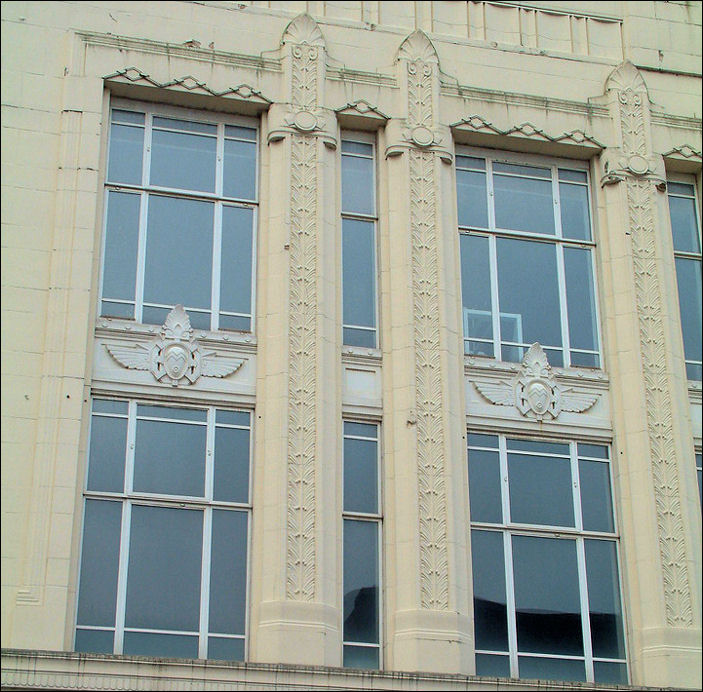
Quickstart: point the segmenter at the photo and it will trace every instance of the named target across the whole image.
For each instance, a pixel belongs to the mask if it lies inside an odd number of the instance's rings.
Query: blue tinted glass
[[[476,675],[490,677],[510,677],[510,662],[508,656],[480,654],[476,654]]]
[[[592,531],[613,532],[614,528],[610,486],[609,463],[605,462],[579,460],[579,470],[583,524],[583,529]]]
[[[250,455],[249,440],[250,434],[249,430],[234,428],[217,427],[215,435],[214,488],[213,492],[215,500],[231,502],[247,503],[249,498],[249,471]]]
[[[674,244],[674,250],[682,252],[700,252],[700,243],[697,218],[694,199],[669,196],[669,203],[671,222]]]
[[[152,136],[150,180],[152,185],[178,189],[215,192],[215,177],[217,140],[213,137],[154,129]]]
[[[245,644],[244,639],[236,638],[211,637],[208,638],[208,659],[214,660],[233,661],[243,661],[245,657]]]
[[[140,185],[142,181],[142,168],[144,131],[143,127],[134,127],[117,124],[113,124],[110,133],[110,140],[108,173],[107,180],[114,183],[127,183],[135,185]]]
[[[228,312],[238,312],[246,315],[251,314],[253,254],[253,210],[248,208],[224,206],[222,212],[222,242],[220,281],[220,310]]]
[[[564,248],[564,265],[566,284],[570,344],[572,348],[588,350],[598,350],[594,281],[591,260],[591,251],[586,249],[572,248]]]
[[[677,257],[675,261],[681,322],[683,334],[685,360],[701,362],[702,358],[702,306],[703,298],[701,264],[700,260]],[[700,374],[698,377],[693,379],[700,379]]]
[[[128,655],[136,655],[171,658],[186,658],[193,659],[198,658],[198,636],[191,636],[125,631],[124,636],[123,654]]]
[[[471,521],[501,523],[502,519],[501,488],[500,468],[498,451],[477,450],[471,449],[468,455],[468,467]]]
[[[140,204],[140,195],[135,194],[110,191],[108,195],[102,284],[102,296],[107,299],[112,298],[130,301],[134,301],[136,281],[137,251],[139,228]],[[130,305],[129,310],[134,310]]]
[[[555,234],[554,210],[551,181],[530,178],[510,177],[502,175],[493,175],[496,227],[501,228],[553,235]],[[495,171],[499,164],[494,164]]]
[[[586,680],[585,666],[583,660],[577,660],[528,657],[520,656],[518,660],[519,664],[519,678],[526,679],[559,680],[582,681]]]
[[[343,667],[348,668],[377,670],[380,666],[379,661],[379,647],[365,647],[349,645],[344,645],[343,650]]]
[[[354,156],[342,156],[342,211],[361,214],[374,215],[375,211],[374,186],[374,159]]]
[[[98,653],[113,654],[114,632],[111,630],[107,631],[103,630],[84,630],[79,628],[76,630],[74,650],[77,652]]]
[[[622,663],[602,662],[596,661],[594,664],[594,678],[596,683],[619,684],[628,684],[627,668],[626,664]]]
[[[457,182],[458,220],[460,226],[465,227],[484,228],[488,226],[488,213],[486,187],[486,174],[482,172],[470,171],[458,169],[456,172]]]
[[[233,140],[225,140],[224,147],[224,159],[223,192],[224,196],[247,200],[256,200],[256,143]]]
[[[582,185],[572,185],[560,182],[559,188],[562,230],[562,237],[580,240],[591,240],[590,225],[590,215],[588,199],[588,188]]]
[[[344,438],[344,511],[378,513],[378,477],[377,454],[377,441]]]
[[[379,602],[378,525],[376,521],[361,521],[344,519],[344,590],[343,611],[344,623],[343,640],[351,642],[379,643]]]
[[[460,239],[463,322],[464,339],[470,338],[493,339],[491,288],[489,256],[489,242],[487,237],[461,234]],[[490,350],[492,356],[492,344]]]
[[[343,321],[345,325],[354,326],[375,327],[375,235],[373,222],[369,222],[344,218],[342,224],[342,255]]]
[[[90,490],[120,492],[124,490],[124,476],[127,430],[127,419],[102,416],[93,416],[91,423],[89,465],[87,488]]]

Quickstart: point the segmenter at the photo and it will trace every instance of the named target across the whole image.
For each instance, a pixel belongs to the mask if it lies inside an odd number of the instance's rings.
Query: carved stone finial
[[[563,388],[557,382],[544,350],[539,343],[534,343],[524,357],[520,371],[512,382],[501,381],[497,382],[474,382],[475,387],[484,398],[496,405],[515,406],[522,416],[541,420],[556,419],[562,411],[582,412],[593,406],[598,399],[597,395],[576,392],[571,388]]]
[[[413,62],[418,61],[430,63],[439,64],[439,58],[433,43],[423,31],[418,29],[407,37],[402,43],[399,48],[397,56],[397,60],[407,60]]]
[[[214,351],[205,352],[201,351],[197,340],[193,338],[193,330],[188,316],[182,305],[176,305],[169,313],[161,329],[160,337],[148,343],[129,346],[118,344],[106,344],[106,349],[115,361],[124,367],[130,369],[150,371],[156,380],[176,386],[183,384],[194,384],[200,376],[226,377],[240,368],[245,360],[237,358],[227,358],[220,356]]]
[[[294,18],[288,25],[282,34],[281,45],[290,44],[304,44],[314,46],[325,47],[325,41],[321,31],[316,21],[308,13],[303,13]]]
[[[606,81],[605,91],[617,90],[622,91],[631,90],[631,91],[647,93],[647,88],[639,70],[635,66],[631,61],[627,60],[622,63],[611,73]]]

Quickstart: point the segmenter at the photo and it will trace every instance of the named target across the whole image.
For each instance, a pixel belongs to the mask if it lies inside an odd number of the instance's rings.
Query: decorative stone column
[[[283,74],[288,101],[271,105],[267,120],[268,159],[261,252],[265,287],[259,301],[259,347],[260,359],[258,389],[254,544],[261,547],[252,568],[252,603],[251,660],[328,665],[341,664],[341,601],[337,588],[337,556],[336,529],[341,513],[338,509],[337,439],[341,433],[341,404],[339,385],[336,285],[337,281],[335,195],[336,120],[333,112],[321,107],[325,73],[325,43],[319,28],[309,15],[300,15],[287,26],[281,42]]]
[[[700,614],[700,574],[696,575],[694,532],[696,518],[686,500],[696,491],[681,481],[691,476],[693,444],[677,310],[675,281],[671,275],[671,243],[663,159],[653,153],[648,92],[639,71],[628,61],[612,73],[607,82],[605,99],[612,113],[616,146],[606,149],[600,163],[601,201],[602,239],[607,315],[607,352],[615,414],[616,485],[619,490],[625,602],[629,605],[631,682],[636,685],[700,686],[701,625]]]
[[[458,240],[455,221],[450,130],[439,125],[439,60],[432,43],[422,31],[416,31],[402,43],[397,58],[400,110],[407,118],[391,120],[386,129],[386,172],[389,184],[388,236],[382,246],[388,247],[388,277],[384,308],[384,434],[387,465],[392,469],[394,483],[387,491],[393,494],[386,515],[394,553],[387,581],[389,612],[387,665],[393,669],[447,672],[471,672],[469,573],[467,546],[468,525],[462,385],[463,377],[458,288]]]

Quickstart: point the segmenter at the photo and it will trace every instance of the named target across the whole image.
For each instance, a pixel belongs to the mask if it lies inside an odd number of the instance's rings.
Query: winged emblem
[[[168,383],[175,387],[184,384],[194,384],[200,376],[225,377],[237,371],[244,362],[244,359],[222,356],[213,351],[203,352],[193,334],[193,330],[188,316],[182,305],[176,305],[169,313],[161,329],[160,337],[147,344],[124,345],[106,344],[106,349],[115,361],[124,367],[130,369],[150,371],[157,381]]]
[[[521,370],[512,382],[505,381],[491,382],[474,382],[475,389],[487,400],[496,405],[515,406],[523,416],[541,420],[556,419],[562,411],[575,412],[583,412],[593,406],[598,399],[598,395],[579,392],[571,388],[563,388],[557,382],[546,355],[539,343],[535,343],[529,349],[522,362]]]

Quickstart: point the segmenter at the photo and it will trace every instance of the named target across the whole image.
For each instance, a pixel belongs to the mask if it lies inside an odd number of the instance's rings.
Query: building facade
[[[578,688],[608,685],[697,688],[701,685],[701,2],[202,2],[2,2],[2,144],[2,681],[8,687],[132,689],[365,688],[391,689]]]

